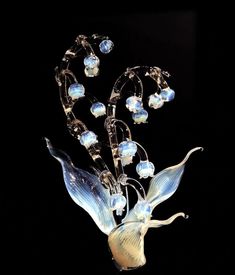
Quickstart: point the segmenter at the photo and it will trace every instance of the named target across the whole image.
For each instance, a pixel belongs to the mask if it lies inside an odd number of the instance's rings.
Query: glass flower
[[[59,161],[62,167],[64,180],[66,188],[73,201],[87,212],[100,230],[107,235],[107,240],[113,259],[120,270],[130,270],[143,266],[146,262],[144,251],[144,238],[149,228],[157,228],[171,223],[178,217],[186,217],[185,213],[179,212],[165,220],[152,219],[154,209],[162,202],[172,196],[177,189],[184,170],[185,164],[192,152],[202,148],[198,147],[191,150],[179,164],[167,168],[156,174],[154,165],[149,159],[147,152],[139,142],[132,140],[131,130],[125,121],[116,117],[119,104],[124,102],[127,109],[131,112],[132,122],[136,127],[147,122],[148,117],[151,113],[144,109],[148,107],[158,109],[175,98],[175,91],[170,88],[164,77],[171,76],[166,72],[155,66],[140,66],[128,67],[116,80],[111,90],[111,94],[105,105],[83,85],[86,77],[92,79],[99,75],[100,59],[95,51],[95,47],[99,49],[99,53],[107,54],[113,49],[114,43],[106,36],[94,34],[90,36],[79,35],[72,46],[65,53],[60,64],[56,69],[56,79],[59,89],[60,100],[67,120],[67,127],[69,132],[83,147],[93,160],[95,174],[76,167],[66,153],[53,147],[48,138],[46,141],[50,154]],[[107,142],[101,142],[104,136],[89,130],[93,125],[88,118],[89,128],[79,117],[79,112],[74,108],[85,101],[83,107],[89,106],[88,114],[93,120],[99,117],[99,121],[104,119],[104,125],[112,158],[112,167],[106,162],[103,147],[107,147]],[[131,164],[139,158],[136,171],[140,179],[151,178],[149,186],[145,187],[136,179],[128,176],[126,166]],[[76,66],[71,66],[76,59],[82,59],[85,67],[82,72],[83,76],[77,77],[73,71]],[[147,81],[153,81],[155,94],[144,94],[145,82],[143,78]],[[129,188],[135,191],[137,197],[136,202],[129,198]],[[148,136],[143,132],[144,139]],[[87,118],[86,113],[83,118]]]

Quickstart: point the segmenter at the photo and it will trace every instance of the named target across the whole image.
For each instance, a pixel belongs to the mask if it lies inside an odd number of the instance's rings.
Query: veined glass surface
[[[53,148],[49,140],[47,140],[47,145],[51,155],[55,158],[60,162],[62,166],[65,185],[69,194],[76,204],[83,208],[84,210],[88,212],[101,231],[108,235],[111,231],[116,225],[114,218],[113,213],[110,207],[110,195],[109,191],[105,188],[97,177],[84,170],[75,167],[72,162],[70,158],[67,154],[62,151]]]

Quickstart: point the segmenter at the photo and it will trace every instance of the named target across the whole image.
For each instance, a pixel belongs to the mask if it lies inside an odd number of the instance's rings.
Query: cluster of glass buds
[[[56,69],[56,79],[59,89],[61,102],[67,119],[68,131],[84,146],[94,162],[95,168],[95,175],[74,166],[69,156],[64,152],[53,147],[50,141],[46,139],[48,148],[52,156],[61,162],[66,187],[72,199],[90,215],[101,231],[108,235],[108,242],[113,258],[120,270],[127,270],[137,268],[144,265],[146,261],[144,254],[144,237],[149,227],[156,228],[170,223],[179,216],[186,217],[184,213],[180,212],[163,221],[151,219],[153,210],[157,205],[170,197],[177,190],[187,160],[192,152],[202,148],[198,147],[191,150],[179,164],[167,168],[156,174],[154,164],[149,161],[146,150],[137,142],[132,140],[130,128],[123,120],[116,118],[117,103],[122,98],[126,98],[126,108],[130,111],[135,124],[146,123],[149,114],[144,108],[144,98],[142,77],[147,77],[156,84],[156,91],[147,97],[147,106],[154,109],[161,108],[165,103],[174,99],[175,93],[168,85],[164,77],[169,77],[168,73],[157,67],[139,66],[129,68],[117,78],[112,89],[111,95],[106,105],[98,100],[95,96],[87,92],[83,84],[79,82],[70,68],[71,62],[77,58],[83,58],[85,77],[95,77],[99,75],[100,60],[93,49],[97,46],[101,54],[108,54],[114,48],[114,43],[107,37],[95,34],[91,36],[79,35],[76,39],[74,45],[66,51],[60,65]],[[91,103],[90,111],[95,119],[103,117],[111,150],[115,175],[111,171],[102,156],[101,148],[97,134],[88,128],[84,122],[78,119],[74,113],[74,108],[83,100],[87,100]],[[127,175],[124,170],[126,166],[131,164],[138,154],[140,160],[136,166],[136,171],[140,179],[152,178],[147,191],[138,180]],[[128,188],[133,188],[138,196],[134,207],[130,209]],[[133,87],[131,94],[126,88],[126,83],[131,83]],[[122,139],[118,136],[119,130],[122,134]]]

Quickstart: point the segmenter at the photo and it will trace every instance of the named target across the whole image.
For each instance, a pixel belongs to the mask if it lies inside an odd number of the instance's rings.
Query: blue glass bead
[[[124,141],[119,144],[118,149],[120,157],[128,157],[126,156],[132,157],[136,154],[137,150],[137,146],[135,142],[131,141]]]
[[[143,108],[142,105],[143,105],[142,100],[142,99],[136,96],[131,96],[126,99],[126,106],[128,110],[135,113],[139,111]]]
[[[81,145],[85,146],[88,149],[90,146],[95,144],[98,143],[97,137],[95,133],[91,131],[86,131],[82,133],[80,137],[80,141]]]
[[[144,160],[146,161],[140,161],[138,165],[136,166],[136,170],[140,177],[140,178],[144,178],[153,177],[153,176],[155,169],[154,165],[153,163],[148,161],[149,160]]]
[[[99,45],[100,51],[105,54],[107,54],[113,49],[114,43],[110,40],[103,40]]]
[[[163,101],[167,101],[165,102],[172,101],[174,99],[175,95],[175,94],[174,90],[173,90],[168,87],[169,88],[162,89],[160,93],[161,98],[162,96]]]
[[[120,210],[124,208],[126,204],[126,199],[122,194],[118,194],[118,193],[116,194],[112,194],[110,198],[110,206],[112,210],[116,210],[118,209]]]
[[[150,108],[152,108],[157,109],[162,107],[164,103],[163,98],[162,100],[162,96],[161,96],[156,93],[149,96],[148,104]]]
[[[69,95],[72,99],[73,100],[83,97],[84,97],[85,91],[85,89],[83,85],[78,83],[74,83],[70,85],[68,89],[68,93]]]
[[[150,204],[146,201],[142,200],[144,201],[138,201],[134,207],[134,212],[137,217],[138,220],[143,220],[149,218],[150,218],[152,210]]]
[[[148,112],[146,110],[142,109],[141,110],[137,112],[132,114],[132,118],[136,124],[145,123],[147,120],[148,116]]]
[[[98,67],[100,62],[98,57],[95,55],[89,55],[85,57],[84,60],[84,65],[88,68],[93,68]]]
[[[97,118],[97,117],[102,116],[106,114],[106,107],[103,103],[99,102],[95,102],[97,103],[93,103],[90,109],[91,113]]]

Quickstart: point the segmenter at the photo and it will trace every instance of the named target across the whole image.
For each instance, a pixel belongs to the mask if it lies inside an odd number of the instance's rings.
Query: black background
[[[20,61],[14,68],[19,78],[18,84],[21,92],[16,95],[14,121],[15,125],[21,120],[21,131],[14,132],[13,139],[18,135],[20,153],[16,154],[18,174],[16,183],[24,193],[20,196],[15,195],[7,188],[2,200],[7,234],[7,259],[22,258],[23,274],[83,274],[92,273],[117,274],[118,272],[112,262],[107,243],[107,237],[101,233],[88,215],[71,200],[64,187],[60,166],[48,153],[43,138],[48,137],[54,145],[68,152],[79,167],[86,169],[92,164],[84,149],[68,134],[54,76],[54,69],[59,63],[66,49],[70,47],[78,34],[87,34],[98,33],[107,35],[116,43],[113,52],[101,58],[101,73],[99,77],[88,81],[88,85],[103,102],[108,98],[115,80],[128,66],[141,65],[154,65],[168,71],[172,75],[168,82],[176,92],[176,99],[157,111],[149,110],[150,116],[148,125],[133,126],[133,138],[144,145],[158,171],[179,162],[190,149],[197,146],[203,146],[205,151],[195,153],[188,162],[181,184],[174,196],[159,206],[154,212],[154,218],[164,219],[177,212],[184,211],[191,217],[187,220],[179,219],[169,226],[150,230],[145,237],[145,252],[148,264],[130,274],[190,274],[195,271],[215,274],[228,268],[232,251],[229,237],[231,220],[227,220],[232,207],[230,171],[227,158],[231,155],[230,132],[232,126],[229,90],[231,89],[229,82],[230,73],[228,69],[229,60],[228,47],[230,43],[229,18],[225,10],[205,10],[197,8],[164,8],[154,9],[138,7],[131,10],[121,9],[113,10],[108,13],[96,11],[96,7],[75,8],[67,6],[57,10],[47,8],[39,9],[35,5],[27,15],[26,23],[15,29],[15,34],[20,37],[17,50]],[[23,220],[23,234],[19,233],[19,225]],[[19,215],[15,215],[19,206],[24,206]],[[93,126],[102,131],[102,123]],[[80,111],[82,116],[87,109],[82,107]],[[120,118],[129,121],[121,112]],[[7,264],[9,272],[13,264]],[[23,243],[18,245],[15,241]]]

